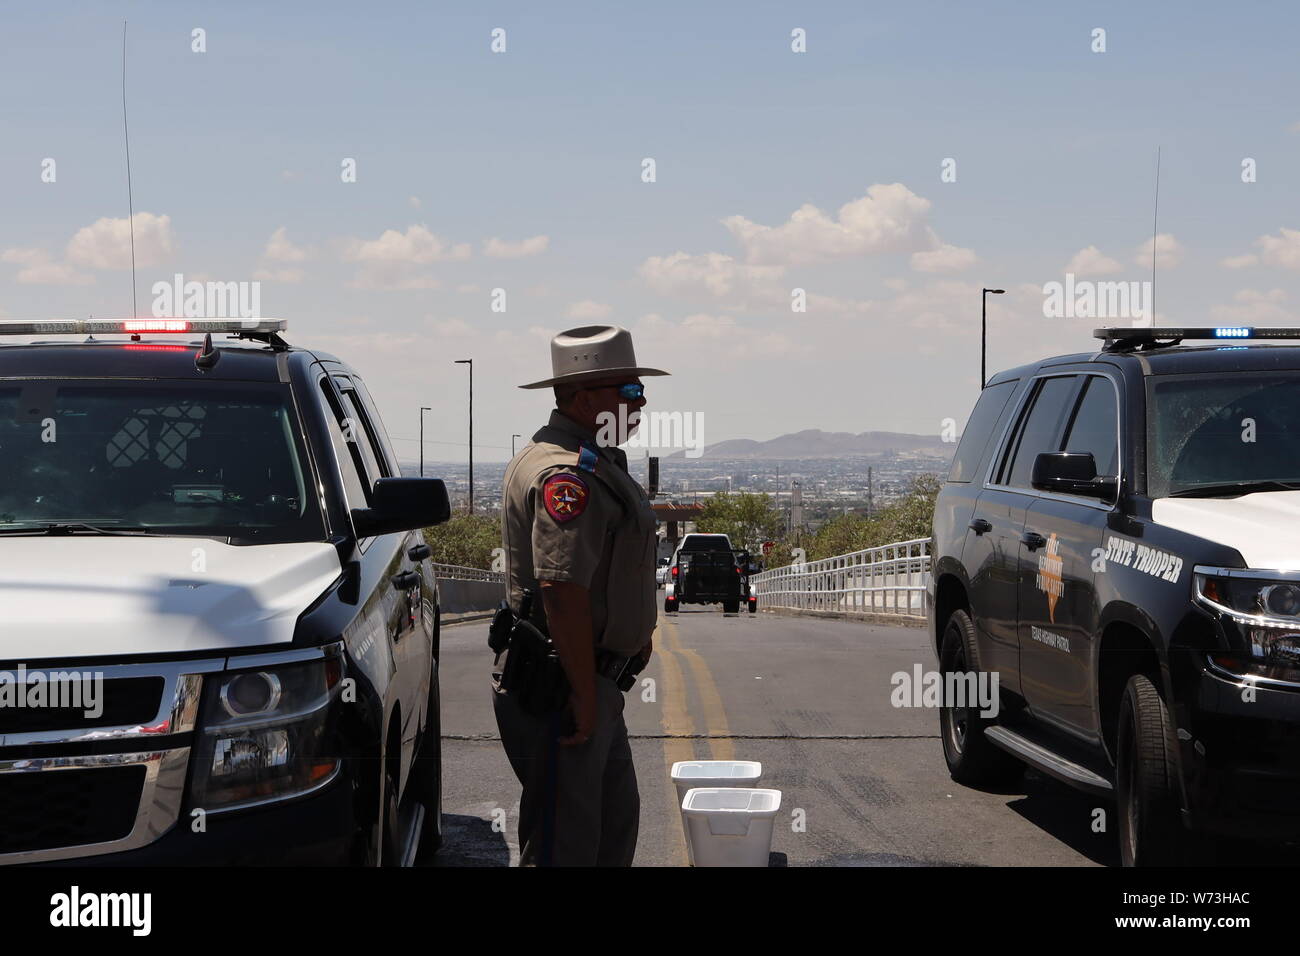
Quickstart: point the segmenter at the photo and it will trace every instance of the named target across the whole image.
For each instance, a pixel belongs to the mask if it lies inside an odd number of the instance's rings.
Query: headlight
[[[222,672],[207,678],[200,725],[194,751],[195,771],[191,797],[194,806],[210,811],[234,809],[240,806],[299,795],[316,788],[336,773],[339,756],[322,753],[322,744],[343,673],[339,646],[332,646],[322,658],[295,663]]]
[[[1234,623],[1243,645],[1226,654],[1212,654],[1216,664],[1239,674],[1300,683],[1300,582],[1235,575],[1217,575],[1198,572],[1195,576],[1196,596],[1199,601],[1226,616]]]

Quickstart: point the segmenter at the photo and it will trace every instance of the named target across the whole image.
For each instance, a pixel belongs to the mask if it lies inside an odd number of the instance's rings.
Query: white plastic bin
[[[706,867],[767,867],[769,862],[775,817],[780,808],[782,794],[780,790],[743,788],[711,788],[693,788],[687,792],[682,804],[694,866]]]
[[[688,791],[695,788],[740,787],[755,788],[762,774],[761,762],[738,760],[700,760],[696,761],[677,761],[671,767],[671,777],[676,787],[679,805]]]

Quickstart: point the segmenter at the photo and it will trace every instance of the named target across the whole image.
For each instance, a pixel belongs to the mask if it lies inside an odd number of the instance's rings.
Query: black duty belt
[[[595,673],[616,682],[629,659],[629,655],[620,655],[597,648],[595,652]],[[503,652],[493,670],[493,679],[499,679],[508,650]]]

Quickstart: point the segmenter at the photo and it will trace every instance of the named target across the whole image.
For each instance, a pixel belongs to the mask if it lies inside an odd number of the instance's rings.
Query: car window
[[[948,479],[955,482],[968,482],[972,480],[983,457],[997,423],[1016,385],[1017,381],[1007,381],[984,389],[970,415],[954,456]]]
[[[1027,415],[1023,416],[1009,464],[1004,470],[1007,476],[1002,483],[1016,488],[1029,488],[1034,460],[1039,453],[1059,450],[1058,442],[1064,420],[1070,409],[1070,401],[1078,384],[1078,376],[1060,376],[1041,380]]]
[[[1063,450],[1070,452],[1089,452],[1093,454],[1099,476],[1116,476],[1118,439],[1117,410],[1115,390],[1109,379],[1099,376],[1090,376],[1087,381],[1082,399],[1079,404],[1069,431]]]
[[[327,379],[321,378],[321,387],[326,399],[328,424],[335,453],[342,475],[349,508],[366,508],[369,503],[369,486],[364,479],[359,449],[361,426],[350,414],[345,414],[331,390]]]
[[[356,434],[356,445],[361,454],[367,480],[366,487],[371,487],[378,478],[389,476],[389,471],[382,452],[378,449],[373,426],[359,398],[354,390],[345,386],[343,381],[338,381],[342,394],[347,417],[357,423]]]

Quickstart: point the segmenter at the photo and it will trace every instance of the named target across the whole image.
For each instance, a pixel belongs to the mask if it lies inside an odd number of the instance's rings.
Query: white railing
[[[810,562],[767,570],[750,578],[760,607],[851,615],[887,614],[923,618],[925,614],[925,591],[930,572],[929,537],[894,543]]]
[[[505,583],[505,573],[455,565],[435,563],[431,565],[436,578],[446,580],[484,581],[495,583]]]

